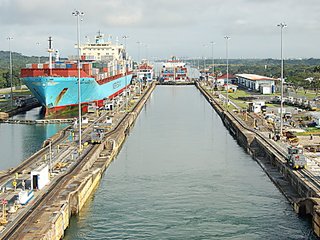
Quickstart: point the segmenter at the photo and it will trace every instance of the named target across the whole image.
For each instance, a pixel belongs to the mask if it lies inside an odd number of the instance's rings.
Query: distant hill
[[[229,73],[233,74],[244,73],[249,73],[267,76],[270,77],[280,77],[280,71],[281,67],[279,59],[270,59],[229,59]],[[303,72],[308,76],[313,72],[315,66],[320,66],[320,59],[311,58],[307,59],[285,59],[284,64],[284,77],[295,76]],[[38,63],[38,56],[25,56],[20,53],[12,52],[13,81],[13,86],[17,86],[20,85],[20,69],[26,66],[27,63]],[[0,88],[10,87],[11,83],[9,69],[9,51],[0,51]],[[185,60],[195,67],[199,64],[200,68],[206,67],[206,69],[212,70],[212,60],[208,57],[204,63],[202,59]],[[226,59],[215,59],[215,73],[226,73]],[[48,61],[48,56],[41,56],[40,61],[42,63]]]
[[[24,66],[28,63],[37,63],[38,61],[38,56],[25,56],[20,53],[14,52],[12,52],[12,64],[13,68],[19,68],[26,67]],[[0,70],[8,70],[9,68],[9,51],[0,51]],[[41,62],[48,61],[48,57],[41,57],[40,60]]]
[[[39,59],[38,56],[25,56],[20,53],[14,52],[11,53],[12,57],[12,67],[13,77],[12,78],[13,86],[17,86],[21,84],[20,81],[20,70],[25,67],[27,63],[38,63]],[[11,85],[10,73],[9,69],[10,63],[10,52],[8,51],[0,51],[0,88],[4,88],[12,86]],[[45,57],[43,56],[40,57],[40,62],[43,63],[47,61],[48,61],[48,56]]]
[[[281,69],[281,63],[280,59],[270,59],[229,59],[229,72],[233,75],[241,73],[241,74],[246,73],[255,74],[269,77],[278,78],[280,77]],[[306,77],[310,77],[314,71],[315,67],[320,65],[320,59],[309,58],[311,59],[284,59],[284,75],[285,77],[301,75],[301,73],[304,73]],[[197,67],[198,63],[201,71],[205,66],[207,70],[212,71],[212,60],[209,58],[204,61],[203,63],[203,59],[187,60],[191,65]],[[215,74],[222,74],[226,72],[226,59],[215,59],[214,64]]]

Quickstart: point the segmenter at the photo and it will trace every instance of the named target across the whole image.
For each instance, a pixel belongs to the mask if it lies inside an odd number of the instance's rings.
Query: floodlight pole
[[[276,26],[281,27],[281,80],[281,97],[280,114],[280,136],[282,136],[283,132],[283,67],[284,69],[283,62],[283,36],[282,31],[284,27],[288,27],[287,26],[285,23],[281,23]]]
[[[9,60],[10,76],[11,90],[11,94],[10,99],[11,97],[11,107],[13,107],[13,88],[12,73],[12,60],[11,45],[11,40],[13,40],[13,38],[12,37],[8,37],[7,39],[9,42]]]
[[[38,62],[40,65],[40,48],[41,44],[42,43],[38,42],[36,44],[38,47]]]
[[[79,18],[84,15],[84,13],[77,10],[75,10],[72,14],[72,15],[77,17],[77,31],[78,57],[78,95],[79,119],[79,150],[81,153],[82,149],[82,145],[81,143],[82,141],[81,136],[82,138],[81,127],[82,123],[81,110],[81,76],[80,71],[81,67],[80,62],[80,20],[83,20]]]
[[[141,61],[140,58],[140,48],[141,42],[139,41],[137,42],[138,46],[138,58],[139,62],[138,63],[138,67],[137,67],[138,69]],[[139,79],[139,95],[141,95],[141,82],[140,75],[138,79]]]
[[[212,90],[213,90],[214,85],[215,81],[214,74],[214,64],[213,49],[213,45],[216,43],[213,41],[209,42],[212,44],[212,69],[213,75]]]
[[[125,67],[125,86],[126,102],[126,113],[128,109],[128,100],[127,85],[127,71]],[[125,35],[124,37],[123,35],[123,39],[125,39],[125,53],[127,53],[126,50],[126,40],[129,39],[129,36]]]
[[[228,90],[229,86],[228,88],[229,81],[228,70],[228,41],[230,38],[229,36],[225,36],[226,42],[226,56],[227,64],[226,62],[227,68],[227,89],[226,87],[227,95],[226,93],[227,99],[227,111],[230,109],[228,108],[229,106],[228,92],[229,88]]]

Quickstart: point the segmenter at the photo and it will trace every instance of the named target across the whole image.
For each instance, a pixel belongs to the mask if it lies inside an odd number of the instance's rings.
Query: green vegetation
[[[296,132],[295,134],[298,136],[310,136],[310,134],[320,134],[320,129],[315,127],[309,127],[305,128],[302,128],[306,131],[304,132]]]
[[[285,81],[294,92],[300,95],[306,96],[311,99],[318,95],[320,90],[320,59],[316,59],[310,58],[311,59],[293,60],[284,60],[284,75]],[[273,78],[280,78],[281,74],[281,64],[280,60],[270,59],[229,59],[229,73],[233,75],[238,74],[255,74]],[[202,60],[187,60],[194,68],[199,66],[202,71],[205,65],[207,70],[212,71],[212,60],[210,59]],[[226,74],[226,59],[215,59],[215,74]],[[310,91],[315,93],[308,95]]]
[[[30,57],[26,56],[24,56],[20,53],[12,52],[12,78],[13,86],[17,86],[21,84],[20,81],[20,69],[26,65],[28,63],[37,63],[38,61],[38,57],[34,56]],[[3,88],[10,87],[11,83],[10,76],[10,58],[9,51],[0,51],[0,88]],[[43,62],[47,60],[49,58],[41,57],[41,61]]]

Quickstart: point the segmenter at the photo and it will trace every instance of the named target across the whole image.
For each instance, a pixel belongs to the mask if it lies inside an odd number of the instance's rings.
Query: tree
[[[302,86],[303,84],[304,79],[300,77],[296,76],[291,76],[287,78],[286,81],[287,82],[292,84],[292,87],[295,92],[296,94],[298,89],[298,88]]]
[[[308,90],[311,88],[311,84],[309,80],[307,80],[303,79],[300,84],[300,85],[303,89],[305,94],[307,94]]]
[[[313,78],[312,83],[312,87],[315,89],[316,93],[317,96],[320,88],[320,66],[316,66],[315,68],[314,66],[314,71],[312,75]]]

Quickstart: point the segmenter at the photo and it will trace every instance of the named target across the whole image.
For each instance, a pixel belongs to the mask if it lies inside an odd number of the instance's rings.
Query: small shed
[[[265,100],[259,100],[252,102],[248,102],[249,108],[249,110],[255,113],[258,113],[262,111],[262,107],[265,106]]]
[[[264,95],[271,95],[273,90],[273,87],[271,85],[265,84],[260,84],[259,89],[260,92]]]
[[[43,188],[49,181],[49,173],[48,169],[49,169],[47,164],[43,164],[31,171],[31,189],[37,189],[39,190]]]
[[[232,90],[232,92],[236,92],[238,87],[237,85],[231,84],[227,84],[229,85],[226,84],[224,85],[223,85],[225,92],[228,88],[228,90]]]

